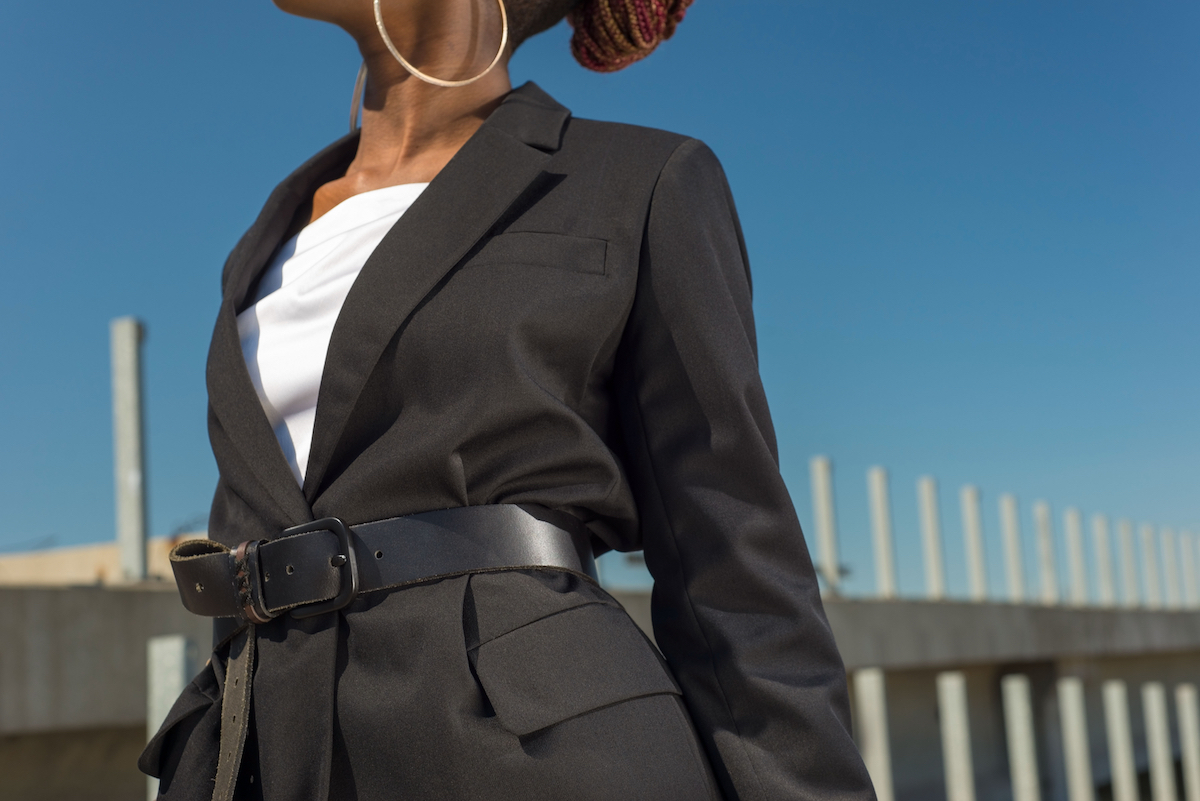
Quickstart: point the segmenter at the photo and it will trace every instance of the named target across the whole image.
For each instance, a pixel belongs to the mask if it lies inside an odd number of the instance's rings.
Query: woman
[[[660,131],[580,120],[532,84],[512,90],[505,65],[515,46],[570,15],[577,59],[592,70],[616,70],[649,53],[684,18],[685,0],[374,0],[276,0],[285,11],[338,24],[357,40],[367,75],[361,130],[331,145],[282,182],[229,258],[208,368],[211,439],[220,470],[207,542],[182,545],[172,557],[185,605],[218,618],[213,659],[181,697],[140,761],[168,799],[529,799],[871,798],[873,792],[849,733],[845,680],[798,523],[779,471],[772,428],[757,371],[747,259],[731,196],[716,158],[698,141]],[[654,577],[653,615],[658,652],[590,576],[592,551],[639,549]]]

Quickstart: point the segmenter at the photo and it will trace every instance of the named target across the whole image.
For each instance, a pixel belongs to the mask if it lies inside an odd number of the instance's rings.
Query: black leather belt
[[[588,531],[572,517],[536,506],[501,504],[439,510],[351,526],[331,517],[285,530],[278,539],[246,542],[234,549],[210,540],[192,540],[174,547],[169,557],[184,606],[195,614],[211,617],[230,617],[261,624],[289,611],[294,617],[308,617],[343,608],[361,594],[465,573],[505,569],[546,567],[570,570],[596,578]]]
[[[361,593],[384,590],[467,573],[530,568],[570,570],[596,579],[589,532],[574,517],[532,505],[501,504],[446,509],[350,526],[336,518],[326,518],[285,530],[278,539],[245,542],[233,549],[210,540],[193,540],[175,546],[169,557],[184,606],[195,614],[230,620],[229,654],[224,673],[219,757],[212,800],[232,801],[247,732],[256,641],[255,624],[264,624],[284,613],[304,618],[345,608]]]

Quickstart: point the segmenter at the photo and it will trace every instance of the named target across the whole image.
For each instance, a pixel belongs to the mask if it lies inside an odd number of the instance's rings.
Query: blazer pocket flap
[[[490,239],[470,260],[470,265],[499,264],[519,264],[541,266],[600,275],[605,274],[606,240],[542,232],[511,232],[497,235]]]
[[[171,708],[158,731],[150,740],[138,760],[138,767],[142,772],[158,778],[165,743],[169,735],[182,723],[197,713],[208,710],[220,697],[220,686],[210,663],[191,683],[186,686]]]
[[[641,696],[680,692],[652,647],[623,610],[602,604],[591,604],[546,617],[480,645],[476,663],[476,674],[503,727],[518,735],[525,735],[598,708]]]

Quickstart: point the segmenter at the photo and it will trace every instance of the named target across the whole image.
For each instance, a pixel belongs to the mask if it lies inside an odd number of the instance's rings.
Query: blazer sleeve
[[[726,796],[731,799],[872,799],[874,792],[850,732],[846,675],[822,606],[815,574],[791,500],[779,471],[776,442],[758,369],[747,256],[730,191],[716,156],[704,144],[690,139],[675,150],[658,177],[644,234],[636,295],[622,343],[615,378],[629,477],[639,508],[645,557],[654,581],[652,608],[656,640],[677,680]]]

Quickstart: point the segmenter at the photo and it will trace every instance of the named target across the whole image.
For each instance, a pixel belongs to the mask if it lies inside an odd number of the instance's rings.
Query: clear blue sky
[[[805,525],[811,518],[806,461],[819,451],[835,458],[843,550],[855,591],[872,586],[863,472],[874,463],[892,470],[902,592],[920,591],[914,482],[924,472],[940,478],[951,591],[965,588],[956,488],[968,481],[983,487],[991,576],[1000,572],[996,495],[1018,492],[1026,520],[1033,499],[1144,520],[1200,530],[1200,339],[1197,334],[1200,299],[1200,6],[1193,2],[990,3],[697,0],[677,36],[648,61],[613,77],[592,75],[573,64],[564,27],[529,42],[513,62],[514,80],[534,79],[578,114],[668,128],[704,138],[723,160],[739,204],[754,269],[762,370],[776,420],[783,468]],[[203,370],[223,259],[274,185],[308,155],[343,133],[357,58],[348,38],[335,29],[285,16],[265,0],[64,2],[0,4],[0,159],[0,340],[0,549],[107,539],[113,531],[107,324],[111,317],[133,313],[148,322],[147,396],[152,533],[202,525],[216,473],[206,439]]]

